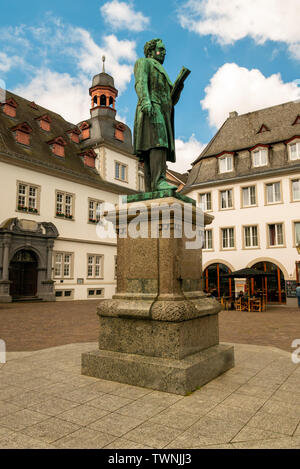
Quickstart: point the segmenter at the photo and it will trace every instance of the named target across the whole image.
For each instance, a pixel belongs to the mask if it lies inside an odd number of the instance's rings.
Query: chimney
[[[238,113],[235,111],[233,111],[229,113],[229,118],[233,118],[238,116]]]

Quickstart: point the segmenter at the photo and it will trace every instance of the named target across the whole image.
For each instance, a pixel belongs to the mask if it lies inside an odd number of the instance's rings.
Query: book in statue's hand
[[[177,95],[177,93],[181,91],[183,87],[184,82],[188,76],[191,72],[190,70],[184,67],[183,66],[175,82],[174,83],[171,93],[171,96],[172,98]]]

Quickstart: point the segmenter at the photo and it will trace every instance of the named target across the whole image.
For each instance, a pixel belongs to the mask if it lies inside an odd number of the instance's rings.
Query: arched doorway
[[[269,303],[277,303],[282,304],[286,303],[285,281],[283,272],[281,270],[278,266],[270,262],[264,261],[256,263],[252,267],[252,268],[264,271],[269,274],[273,274],[273,275],[266,277],[262,280],[263,279],[252,279],[251,289],[256,291],[262,288],[262,282],[264,282],[263,285],[266,297],[266,301]]]
[[[23,297],[32,297],[36,296],[37,290],[37,269],[38,265],[37,258],[34,252],[30,250],[21,250],[16,253],[11,261],[9,269],[9,280],[12,282],[10,286],[10,294],[14,300]]]
[[[225,296],[232,297],[232,279],[224,278],[223,275],[231,273],[231,271],[225,264],[219,263],[215,263],[210,265],[205,269],[203,273],[204,283],[204,291],[209,292],[216,291],[216,296],[219,297]]]

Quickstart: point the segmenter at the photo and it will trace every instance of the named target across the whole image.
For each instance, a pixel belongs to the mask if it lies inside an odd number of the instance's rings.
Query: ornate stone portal
[[[24,283],[24,273],[28,278],[26,280],[34,281],[33,277],[36,276],[35,280],[36,284],[31,291],[35,291],[34,296],[39,299],[46,301],[55,301],[54,283],[51,277],[52,273],[52,256],[54,241],[58,236],[58,232],[54,224],[46,222],[39,223],[32,220],[13,218],[9,218],[0,225],[0,302],[12,302],[12,290],[15,290],[16,285],[12,285],[13,281]],[[20,261],[23,265],[33,260],[36,260],[35,271],[28,269],[28,271],[23,273],[23,277],[20,277],[16,271],[12,279],[14,261]]]
[[[173,189],[150,194],[156,200],[140,200],[147,198],[147,193],[128,197],[128,204],[118,208],[115,222],[117,233],[117,291],[111,300],[102,300],[97,308],[100,321],[99,350],[82,354],[82,374],[86,375],[183,395],[194,390],[234,366],[234,356],[233,347],[219,344],[218,313],[220,309],[219,303],[213,298],[209,298],[202,290],[202,253],[199,247],[188,249],[188,242],[193,242],[183,234],[178,236],[178,227],[182,226],[185,201],[193,202],[189,227],[196,230],[196,221],[197,209],[194,201],[177,194]],[[126,236],[130,223],[138,217],[141,238],[136,238]],[[167,223],[160,217],[164,206],[168,208],[175,203],[181,210],[169,211],[170,217]],[[155,221],[157,228],[157,238],[150,236],[151,224]],[[210,224],[213,218],[206,214],[204,224]],[[113,220],[115,214],[108,214],[107,219]],[[157,207],[153,211],[153,202]]]

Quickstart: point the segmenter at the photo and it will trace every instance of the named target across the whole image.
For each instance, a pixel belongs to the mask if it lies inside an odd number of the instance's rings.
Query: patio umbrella
[[[261,270],[250,268],[245,268],[233,272],[229,274],[225,274],[221,276],[228,278],[245,278],[262,277],[266,277],[276,275],[272,273],[268,273]]]
[[[225,274],[221,277],[226,278],[245,278],[249,281],[250,278],[254,278],[254,277],[258,278],[269,277],[275,275],[275,274],[265,272],[261,270],[250,268],[245,268],[233,272],[230,274]],[[249,294],[250,294],[250,285],[247,281],[247,286]],[[264,288],[262,285],[262,290],[264,290]]]

